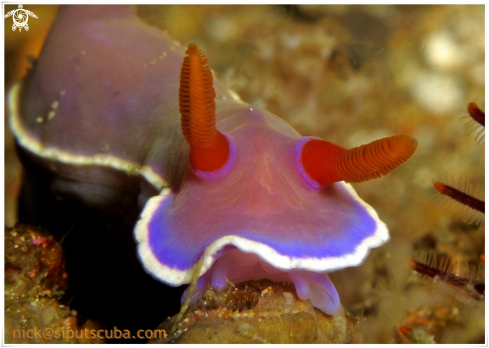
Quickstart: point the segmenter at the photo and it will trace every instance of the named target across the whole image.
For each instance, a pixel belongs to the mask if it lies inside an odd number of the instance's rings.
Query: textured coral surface
[[[101,329],[100,325],[89,320],[80,325],[78,321],[77,312],[59,301],[68,287],[67,278],[62,249],[53,237],[25,226],[19,225],[5,230],[5,324],[4,331],[5,343],[10,344],[43,343],[103,343],[104,339],[90,339],[90,335],[82,334],[84,330],[92,330]]]
[[[267,280],[246,282],[238,285],[229,287],[227,291],[217,291],[209,290],[204,297],[195,305],[189,308],[186,315],[172,331],[176,317],[165,321],[160,325],[159,329],[164,329],[168,334],[165,339],[151,341],[151,343],[167,343],[171,342],[182,343],[346,343],[352,340],[354,320],[342,311],[334,316],[329,316],[312,307],[310,302],[298,300],[294,286],[289,283],[275,283]]]

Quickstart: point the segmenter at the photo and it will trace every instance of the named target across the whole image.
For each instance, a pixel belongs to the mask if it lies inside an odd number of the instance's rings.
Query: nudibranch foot
[[[309,301],[301,301],[296,294],[293,283],[287,282],[275,282],[268,280],[254,281],[252,280],[230,286],[226,290],[208,289],[202,299],[190,307],[182,321],[175,316],[167,319],[157,327],[169,333],[164,338],[151,341],[149,343],[243,343],[247,344],[266,343],[346,343],[351,342],[355,320],[341,309],[333,316],[328,315],[312,307]],[[178,329],[175,334],[171,334],[171,329],[178,321]]]
[[[338,294],[333,284],[326,273],[319,273],[301,270],[280,270],[270,265],[255,254],[245,253],[236,248],[232,248],[221,255],[212,266],[198,281],[195,291],[192,295],[191,304],[196,303],[198,299],[204,296],[208,288],[219,290],[225,290],[228,286],[250,280],[258,280],[267,279],[279,282],[290,282],[294,283],[298,297],[302,300],[306,300],[310,299],[312,305],[327,314],[332,315],[336,314],[341,307]],[[188,294],[188,290],[182,295],[182,304]]]

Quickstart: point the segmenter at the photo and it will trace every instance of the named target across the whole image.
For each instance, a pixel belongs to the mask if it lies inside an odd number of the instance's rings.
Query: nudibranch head
[[[351,185],[342,181],[363,181],[383,175],[407,160],[414,151],[416,141],[404,136],[389,138],[356,149],[348,150],[316,138],[303,137],[284,121],[268,112],[245,105],[232,108],[218,108],[218,118],[213,98],[212,76],[203,53],[191,43],[182,67],[180,98],[182,129],[190,149],[190,165],[177,192],[166,188],[147,202],[135,230],[140,258],[147,271],[162,281],[173,286],[189,283],[196,263],[202,259],[202,267],[197,288],[197,296],[209,285],[218,288],[226,288],[228,280],[232,282],[266,278],[274,280],[294,282],[299,298],[311,300],[313,305],[328,314],[334,314],[340,307],[339,296],[326,273],[362,263],[371,248],[380,246],[389,239],[387,228],[372,208],[358,197]]]

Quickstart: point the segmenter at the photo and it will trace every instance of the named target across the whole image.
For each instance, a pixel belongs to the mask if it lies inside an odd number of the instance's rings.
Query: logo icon
[[[12,30],[15,31],[17,27],[18,28],[20,33],[23,27],[27,32],[29,29],[28,22],[28,18],[29,16],[33,17],[37,19],[38,17],[33,12],[23,9],[23,5],[19,4],[17,9],[9,12],[5,15],[5,19],[11,16],[13,16],[13,22]]]

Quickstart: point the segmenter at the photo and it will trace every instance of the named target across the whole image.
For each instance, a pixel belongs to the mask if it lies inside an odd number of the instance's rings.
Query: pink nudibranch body
[[[173,39],[138,19],[133,7],[116,5],[109,12],[106,6],[66,6],[61,10],[32,73],[22,84],[14,87],[9,96],[11,115],[10,124],[19,145],[35,160],[56,173],[59,190],[90,204],[102,206],[135,183],[142,187],[139,199],[142,211],[135,230],[139,256],[146,270],[164,283],[174,286],[189,283],[196,263],[203,260],[197,295],[207,287],[226,288],[228,279],[232,282],[263,278],[293,281],[300,299],[311,299],[313,305],[329,315],[340,309],[339,297],[328,276],[329,272],[361,264],[371,248],[380,246],[389,239],[387,228],[372,207],[358,197],[351,185],[342,181],[363,181],[383,175],[408,159],[416,147],[415,140],[406,136],[395,136],[350,151],[313,137],[303,137],[282,119],[264,110],[243,103],[211,76],[204,54],[192,43],[186,53]],[[126,174],[138,180],[123,180],[120,173]]]

